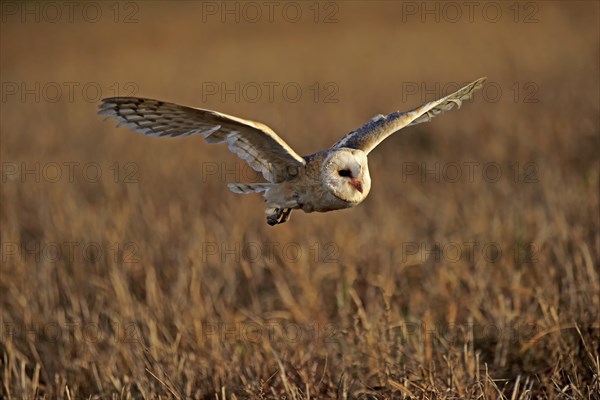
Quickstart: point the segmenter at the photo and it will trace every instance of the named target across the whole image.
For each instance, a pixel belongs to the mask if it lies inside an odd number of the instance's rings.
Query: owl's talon
[[[279,222],[279,223],[283,223],[287,222],[290,218],[290,217],[292,210],[291,208],[288,208],[283,210],[281,218]]]
[[[280,223],[279,221],[283,211],[281,208],[276,208],[274,211],[274,213],[267,216],[267,223],[272,226],[276,225],[276,224]]]
[[[290,215],[292,210],[291,208],[281,209],[283,208],[276,208],[273,214],[268,215],[267,218],[267,223],[272,226],[279,224],[284,223],[289,220]]]

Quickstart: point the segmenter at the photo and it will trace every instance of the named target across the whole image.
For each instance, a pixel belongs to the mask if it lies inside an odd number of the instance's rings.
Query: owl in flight
[[[435,116],[456,106],[460,108],[462,101],[472,98],[473,92],[481,88],[486,78],[480,78],[448,96],[425,104],[409,112],[396,112],[386,115],[378,115],[360,128],[345,135],[330,148],[304,157],[300,156],[283,141],[274,131],[264,124],[232,116],[215,111],[189,107],[151,99],[131,97],[118,97],[102,99],[99,114],[111,115],[119,122],[118,126],[124,125],[135,131],[151,136],[174,137],[202,134],[207,143],[227,143],[229,150],[245,161],[256,171],[261,173],[268,182],[262,183],[231,183],[227,186],[232,192],[241,194],[262,193],[267,204],[267,224],[274,225],[286,222],[294,208],[308,212],[324,212],[353,207],[362,202],[368,195],[371,187],[367,156],[376,146],[393,133],[405,127],[429,121]]]

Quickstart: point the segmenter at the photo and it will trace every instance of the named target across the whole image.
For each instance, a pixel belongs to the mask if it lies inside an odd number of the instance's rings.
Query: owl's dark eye
[[[339,175],[343,177],[351,177],[351,171],[347,169],[342,170],[338,171]]]

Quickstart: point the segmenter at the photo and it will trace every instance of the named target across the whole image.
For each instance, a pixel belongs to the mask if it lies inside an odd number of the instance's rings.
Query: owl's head
[[[363,201],[369,193],[371,186],[371,182],[368,169],[367,156],[363,151],[354,149],[342,148],[331,153],[324,161],[322,172],[322,179],[327,189],[335,196],[344,201],[352,203],[359,203]]]

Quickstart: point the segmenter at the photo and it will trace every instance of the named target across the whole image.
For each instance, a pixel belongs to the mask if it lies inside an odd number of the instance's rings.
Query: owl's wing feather
[[[370,120],[369,122],[360,128],[347,134],[331,147],[336,148],[340,148],[344,147],[358,149],[368,153],[386,138],[395,132],[405,127],[429,121],[435,116],[443,112],[451,110],[454,106],[460,107],[463,100],[467,100],[471,98],[473,93],[481,88],[486,78],[484,77],[469,84],[455,92],[441,99],[427,103],[413,110],[406,112],[396,112],[386,115],[379,115]]]
[[[132,130],[149,136],[174,137],[202,134],[208,143],[218,143],[227,142],[229,149],[246,162],[256,171],[261,173],[269,181],[275,183],[280,182],[297,173],[297,169],[305,164],[305,160],[292,149],[270,128],[263,124],[214,111],[184,106],[157,100],[132,97],[103,98],[99,114],[112,116],[119,122],[118,126],[124,125]]]

